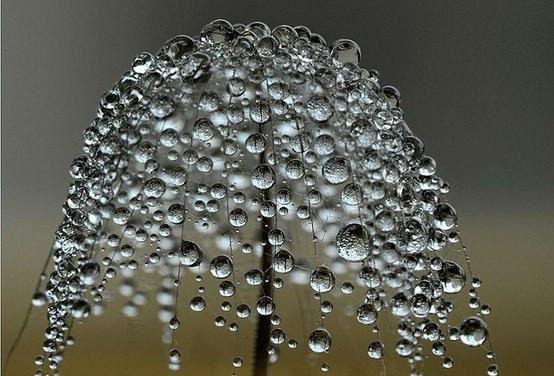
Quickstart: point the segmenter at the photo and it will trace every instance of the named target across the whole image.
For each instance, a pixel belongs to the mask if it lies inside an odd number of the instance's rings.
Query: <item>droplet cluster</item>
[[[260,373],[279,359],[279,353],[303,347],[320,356],[319,369],[323,372],[333,371],[333,363],[323,357],[341,344],[325,324],[326,315],[342,315],[366,331],[368,360],[382,360],[388,350],[408,360],[411,375],[418,375],[426,341],[446,369],[455,363],[445,343],[457,340],[470,347],[490,346],[488,375],[498,375],[485,317],[491,308],[479,302],[479,279],[474,276],[458,231],[456,210],[444,198],[450,186],[435,174],[436,164],[404,122],[398,89],[380,85],[378,72],[358,67],[362,52],[352,40],[339,40],[331,44],[305,27],[278,26],[272,30],[260,21],[246,25],[217,20],[205,26],[197,37],[177,36],[166,42],[157,54],[141,52],[121,79],[101,98],[96,117],[83,134],[83,152],[69,167],[72,180],[63,210],[64,218],[56,233],[51,256],[52,269],[41,292],[32,297],[34,306],[47,304],[48,326],[44,333],[43,354],[37,358],[37,375],[48,369],[57,374],[65,348],[73,343],[72,324],[102,310],[106,291],[118,280],[120,292],[129,299],[122,312],[129,317],[137,316],[148,295],[134,286],[145,271],[157,273],[161,282],[155,297],[169,332],[168,361],[171,370],[186,366],[187,354],[174,337],[188,325],[179,318],[185,309],[204,315],[211,304],[221,308],[211,320],[216,327],[227,327],[233,336],[244,325],[257,325],[256,357],[247,348],[229,359],[230,372],[248,366]],[[301,339],[288,336],[287,317],[281,317],[280,293],[291,284],[310,292],[317,319]],[[461,322],[451,322],[451,313],[456,312],[451,296],[467,291],[470,311]],[[387,345],[380,336],[379,324],[383,315],[392,315],[397,326],[396,341]],[[346,316],[339,297],[353,294],[362,293],[352,315]],[[202,281],[217,280],[218,292],[208,295]],[[197,286],[182,284],[184,274],[196,275]],[[179,291],[193,291],[193,298],[183,299]]]

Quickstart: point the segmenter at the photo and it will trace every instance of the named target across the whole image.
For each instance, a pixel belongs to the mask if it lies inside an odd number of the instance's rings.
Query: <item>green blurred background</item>
[[[438,160],[439,172],[451,185],[450,201],[457,206],[463,236],[472,257],[474,272],[483,279],[482,300],[494,306],[489,322],[503,375],[549,375],[554,368],[553,233],[554,218],[553,125],[554,6],[551,1],[208,1],[55,1],[3,0],[2,11],[2,362],[15,336],[61,216],[61,206],[67,190],[69,162],[80,152],[81,133],[93,117],[98,99],[128,67],[138,51],[156,51],[165,40],[177,34],[196,34],[202,25],[217,17],[236,22],[264,21],[271,26],[304,24],[327,39],[351,38],[362,47],[362,67],[379,69],[382,82],[400,88],[407,120],[415,134],[425,142],[427,152]],[[160,325],[153,310],[136,319],[96,320],[78,328],[77,346],[69,351],[64,375],[138,375],[169,374],[165,366],[166,349],[159,341]],[[231,350],[220,343],[215,329],[200,322],[195,326],[208,328],[195,334],[195,359],[185,365],[184,371],[196,374],[230,374],[228,357],[213,357]],[[30,375],[45,321],[43,309],[35,313],[6,374]],[[358,375],[367,364],[367,358],[352,354],[351,349],[334,348],[329,375]],[[472,375],[483,374],[482,354],[461,351],[454,368],[446,372],[437,367],[428,374]],[[298,354],[275,368],[273,374],[297,374],[308,359]],[[354,324],[342,330],[352,335],[352,346],[367,346]],[[402,374],[403,361],[397,370],[392,362],[389,375]]]

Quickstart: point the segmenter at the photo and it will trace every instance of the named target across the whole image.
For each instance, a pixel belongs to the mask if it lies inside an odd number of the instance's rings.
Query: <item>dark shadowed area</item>
[[[235,22],[263,21],[272,27],[282,24],[305,25],[331,42],[341,37],[355,40],[362,49],[362,67],[378,69],[382,82],[399,88],[406,118],[414,133],[424,141],[427,153],[438,161],[438,174],[451,184],[450,202],[456,206],[463,236],[473,262],[473,270],[483,281],[481,299],[494,307],[489,322],[503,375],[547,375],[554,366],[552,354],[554,330],[551,319],[554,315],[553,230],[554,221],[553,126],[554,3],[550,1],[280,1],[51,1],[3,0],[2,13],[2,362],[17,332],[62,215],[61,208],[69,181],[67,170],[72,159],[81,151],[81,134],[93,118],[99,97],[126,71],[139,51],[156,51],[164,41],[177,34],[195,35],[208,22],[219,17]],[[153,310],[135,321],[113,314],[120,320],[89,322],[78,329],[76,346],[69,351],[62,375],[137,375],[170,374],[165,365],[165,349],[159,340],[160,324]],[[40,348],[46,312],[37,308],[7,371],[7,376],[32,375],[34,358]],[[210,340],[219,335],[211,329],[194,346],[206,348],[205,355],[184,362],[183,370],[192,374],[231,374],[230,364],[217,365],[219,347]],[[485,374],[481,354],[468,350],[448,373],[438,368],[428,374],[463,375]],[[364,347],[361,358],[350,349],[335,348],[334,359],[352,359],[330,370],[329,375],[358,375],[367,361]],[[273,370],[275,375],[295,374],[304,360],[297,357]],[[368,346],[362,337],[360,346]]]

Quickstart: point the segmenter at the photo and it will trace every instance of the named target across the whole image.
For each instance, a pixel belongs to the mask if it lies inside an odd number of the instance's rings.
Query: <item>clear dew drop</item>
[[[468,346],[475,347],[481,346],[488,338],[488,330],[486,325],[484,321],[477,317],[472,317],[465,320],[460,327],[460,338],[461,342]]]
[[[246,139],[245,146],[248,152],[255,154],[263,153],[266,148],[266,141],[265,136],[259,133],[256,133],[251,135]]]
[[[297,159],[295,159],[288,162],[285,167],[285,172],[286,176],[290,179],[295,180],[302,178],[304,175],[304,165],[302,161]]]
[[[33,295],[32,300],[32,302],[33,306],[38,307],[45,305],[47,302],[46,296],[41,292],[37,292]]]
[[[164,194],[166,190],[166,186],[164,182],[160,179],[158,178],[152,178],[145,182],[143,189],[143,191],[147,197],[159,198],[160,197]]]
[[[499,375],[499,372],[498,367],[496,364],[492,364],[488,366],[487,371],[487,375],[490,376],[495,376]]]
[[[86,285],[91,286],[97,283],[100,277],[100,265],[96,262],[88,262],[81,267],[81,271],[80,278],[81,282]]]
[[[234,295],[235,291],[235,287],[233,283],[229,281],[224,281],[220,284],[219,289],[219,294],[224,297],[229,297]]]
[[[169,328],[173,330],[175,330],[179,328],[180,324],[180,320],[176,317],[172,317],[170,321],[169,322]]]
[[[235,357],[233,360],[233,366],[237,368],[241,367],[243,363],[243,359],[240,357]]]
[[[433,212],[434,222],[437,227],[442,230],[449,230],[453,228],[456,223],[457,219],[456,211],[450,204],[446,203],[440,203]]]
[[[342,63],[351,63],[358,64],[361,59],[361,50],[357,43],[351,40],[347,39],[339,39],[332,44],[331,49],[331,53],[333,57],[337,60]]]
[[[383,355],[384,351],[384,346],[382,342],[378,341],[374,341],[369,344],[368,349],[368,356],[372,359],[381,359]]]
[[[311,97],[308,101],[306,105],[307,111],[311,119],[317,122],[324,122],[330,119],[333,114],[332,106],[330,101],[326,96],[316,95]]]
[[[335,284],[335,277],[333,273],[328,268],[324,266],[320,266],[312,270],[310,277],[310,285],[313,290],[319,293],[326,293],[332,290]]]
[[[248,221],[248,217],[245,211],[241,208],[237,208],[230,211],[229,216],[229,222],[232,226],[237,228],[244,227]]]
[[[183,240],[181,243],[179,258],[180,262],[184,265],[189,267],[196,266],[201,262],[202,258],[202,252],[196,243],[189,241]]]
[[[454,262],[447,261],[443,263],[442,268],[438,273],[439,277],[444,289],[444,292],[451,294],[457,293],[461,291],[465,285],[466,280],[466,276],[464,270],[459,265]]]
[[[331,336],[327,330],[323,328],[320,328],[313,331],[310,335],[308,339],[308,345],[311,351],[315,353],[323,353],[329,351],[331,347],[332,343]]]
[[[270,337],[271,342],[278,345],[283,343],[285,341],[286,337],[286,335],[284,331],[280,328],[274,328],[276,329],[272,330]]]
[[[340,157],[332,157],[325,162],[322,168],[322,173],[328,183],[336,185],[336,184],[340,184],[345,182],[349,179],[351,172],[350,162],[346,158]]]
[[[221,279],[227,278],[231,274],[233,269],[233,265],[231,259],[224,255],[215,257],[210,264],[210,271],[212,275],[216,278]]]
[[[250,117],[252,121],[259,124],[263,124],[267,123],[270,119],[271,115],[271,110],[268,104],[263,102],[259,102],[252,105],[250,109]]]
[[[204,310],[206,306],[206,302],[204,298],[200,296],[195,296],[197,297],[193,297],[190,302],[190,309],[196,312],[200,312]]]
[[[446,356],[445,358],[444,356],[442,367],[443,365],[443,368],[449,369],[453,367],[454,363],[454,362],[453,358]]]
[[[172,363],[179,363],[181,360],[181,354],[179,350],[174,348],[170,350],[169,355],[169,361]]]
[[[216,132],[213,123],[209,119],[205,118],[200,118],[194,123],[193,132],[193,137],[199,141],[206,142],[210,140],[215,136]]]
[[[286,250],[281,250],[276,253],[274,260],[273,265],[274,270],[279,273],[289,273],[293,269],[295,261],[294,258],[290,252]]]
[[[378,315],[378,313],[372,304],[363,304],[358,308],[356,316],[358,322],[363,325],[368,325],[372,324],[377,321]]]
[[[371,239],[367,231],[363,225],[357,223],[353,223],[345,226],[338,231],[336,238],[336,242],[337,252],[340,257],[349,262],[358,262],[362,261],[368,257],[370,251]]]
[[[269,165],[265,164],[261,164],[256,167],[252,173],[251,178],[251,182],[253,186],[261,190],[266,190],[272,187],[275,183],[275,174],[273,170]]]
[[[412,354],[414,350],[414,346],[411,342],[406,339],[402,339],[398,341],[396,345],[395,350],[398,355],[402,357],[408,357]]]
[[[272,298],[268,296],[263,296],[258,299],[256,306],[256,310],[260,316],[266,316],[270,315],[274,312],[275,308],[275,303],[274,303]]]
[[[73,316],[77,319],[83,319],[87,318],[90,314],[91,313],[91,309],[90,305],[87,301],[83,300],[78,300],[78,301],[74,303],[71,311]]]
[[[247,318],[250,316],[251,310],[249,306],[245,304],[241,304],[237,306],[236,311],[237,317],[242,318],[242,319]]]

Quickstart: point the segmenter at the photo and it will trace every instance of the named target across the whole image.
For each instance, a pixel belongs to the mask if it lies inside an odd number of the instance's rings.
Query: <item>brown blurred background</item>
[[[234,22],[264,21],[271,26],[304,24],[327,39],[351,38],[362,47],[362,66],[380,70],[382,82],[400,88],[407,120],[415,134],[425,142],[427,153],[437,158],[440,173],[451,185],[450,201],[457,206],[464,239],[469,248],[475,272],[485,281],[480,296],[494,307],[489,320],[503,375],[549,375],[554,368],[553,233],[554,218],[553,125],[554,2],[548,1],[270,1],[55,1],[2,0],[2,362],[15,336],[61,215],[61,205],[67,190],[69,161],[80,152],[82,131],[93,117],[98,99],[128,67],[138,51],[156,51],[165,40],[177,34],[195,35],[206,22],[221,17]],[[165,349],[159,341],[160,325],[153,312],[135,320],[103,321],[80,328],[77,346],[69,351],[65,375],[139,375],[166,374]],[[32,360],[40,346],[45,310],[36,311],[6,374],[11,376],[32,374]],[[483,362],[466,361],[463,354],[455,367],[444,374],[461,375],[484,374]],[[207,374],[204,365],[218,361],[209,350],[184,368],[188,372]],[[195,346],[212,348],[216,333],[209,330]],[[357,370],[332,368],[329,374],[359,374]],[[211,367],[216,374],[229,374],[228,357],[223,368]],[[294,358],[287,372],[292,374],[304,359]],[[351,356],[336,349],[338,358]],[[437,367],[428,374],[443,374]],[[352,355],[351,363],[364,362]],[[282,365],[273,374],[284,374]]]

